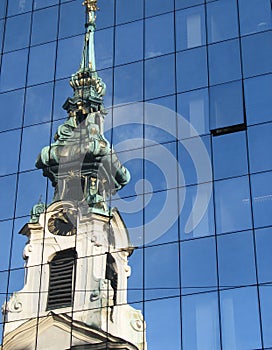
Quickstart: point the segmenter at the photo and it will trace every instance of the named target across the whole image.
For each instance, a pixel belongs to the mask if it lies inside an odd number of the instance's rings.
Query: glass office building
[[[148,350],[243,350],[272,349],[272,156],[272,41],[271,0],[100,0],[95,41],[97,71],[108,87],[104,102],[107,112],[105,133],[132,176],[130,184],[111,200],[111,206],[118,207],[136,248],[130,259],[132,274],[128,281],[129,304],[143,311],[147,326]],[[17,234],[28,220],[31,209],[39,200],[50,204],[53,192],[51,184],[34,165],[41,148],[50,144],[58,127],[67,117],[62,105],[72,93],[69,80],[80,64],[85,30],[85,14],[80,0],[0,0],[0,36],[1,58],[0,95],[1,116],[0,125],[0,236],[0,304],[24,286],[24,263],[22,254],[27,238]]]

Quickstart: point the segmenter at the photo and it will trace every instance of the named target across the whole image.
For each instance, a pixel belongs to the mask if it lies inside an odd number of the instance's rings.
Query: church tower
[[[42,149],[36,163],[37,168],[42,169],[44,176],[49,178],[54,188],[54,198],[49,206],[39,203],[33,207],[30,220],[19,233],[27,237],[27,242],[23,254],[25,261],[25,283],[23,289],[13,293],[9,300],[2,308],[5,325],[4,333],[3,350],[28,350],[107,349],[146,350],[145,333],[145,324],[141,311],[135,309],[127,304],[127,280],[131,272],[128,263],[128,257],[134,252],[129,239],[129,234],[117,208],[109,207],[110,197],[128,183],[130,179],[129,171],[122,165],[110,144],[103,134],[103,126],[106,113],[103,102],[106,86],[97,72],[95,62],[94,39],[97,5],[97,0],[84,0],[87,21],[83,53],[79,70],[71,78],[70,83],[74,92],[72,97],[67,99],[63,106],[67,113],[67,120],[59,126],[52,144]]]

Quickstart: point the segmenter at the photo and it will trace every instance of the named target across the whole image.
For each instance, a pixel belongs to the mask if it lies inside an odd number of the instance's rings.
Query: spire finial
[[[89,23],[93,24],[94,26],[96,18],[95,12],[99,10],[99,9],[97,5],[97,0],[84,0],[83,5],[84,6],[86,7],[86,11],[88,14],[89,19]]]
[[[86,8],[87,12],[96,11],[98,10],[97,4],[97,0],[84,0],[83,5],[87,7]]]

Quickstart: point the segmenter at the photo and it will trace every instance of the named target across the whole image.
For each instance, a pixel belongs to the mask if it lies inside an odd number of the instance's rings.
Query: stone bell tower
[[[36,165],[51,182],[55,190],[52,203],[46,207],[42,202],[33,207],[30,221],[22,229],[20,233],[28,238],[23,254],[25,261],[25,284],[22,290],[13,293],[9,300],[2,308],[5,325],[4,332],[3,350],[24,350],[113,349],[146,350],[145,333],[145,324],[141,312],[127,305],[127,280],[131,273],[127,258],[133,253],[126,227],[117,209],[108,207],[109,198],[129,182],[130,176],[128,171],[121,163],[103,133],[103,125],[106,112],[103,106],[103,97],[106,87],[95,68],[94,38],[97,4],[97,0],[85,0],[87,19],[85,39],[81,64],[79,69],[71,78],[70,83],[74,92],[73,97],[67,99],[63,107],[67,112],[67,120],[58,127],[54,142],[50,146],[43,148],[37,159]]]

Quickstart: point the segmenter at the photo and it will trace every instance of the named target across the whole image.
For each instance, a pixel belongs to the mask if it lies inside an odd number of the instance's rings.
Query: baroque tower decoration
[[[44,176],[49,178],[54,188],[54,198],[49,206],[39,203],[33,207],[30,222],[23,227],[20,233],[28,238],[23,255],[25,262],[25,284],[23,289],[13,294],[2,308],[5,323],[3,349],[22,350],[113,349],[146,350],[145,333],[145,324],[141,312],[127,305],[127,279],[131,273],[127,258],[134,251],[130,244],[128,231],[117,209],[108,207],[108,199],[129,182],[130,178],[129,171],[123,166],[103,133],[103,125],[106,112],[102,101],[107,87],[97,73],[95,62],[94,39],[97,5],[97,0],[85,0],[83,4],[86,8],[87,21],[84,45],[80,68],[71,78],[70,83],[74,92],[73,97],[67,99],[63,106],[68,115],[66,121],[59,126],[52,144],[42,149],[36,163],[37,168],[42,169]]]

